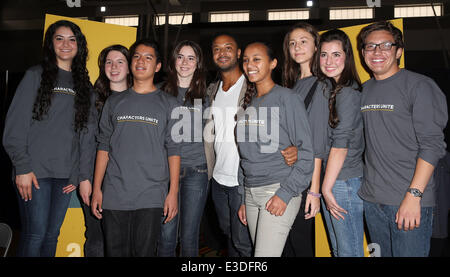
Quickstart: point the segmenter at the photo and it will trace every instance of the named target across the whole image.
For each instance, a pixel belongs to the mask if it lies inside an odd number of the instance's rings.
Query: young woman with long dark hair
[[[85,37],[77,25],[69,21],[61,20],[49,26],[45,34],[43,49],[43,60],[41,64],[28,69],[17,89],[7,115],[3,144],[12,161],[17,188],[22,226],[22,232],[18,256],[55,256],[57,240],[71,197],[71,192],[75,190],[78,184],[89,185],[92,177],[93,157],[95,150],[93,131],[95,123],[91,85],[86,67],[88,51]]]
[[[282,77],[283,81],[283,86],[290,88],[297,92],[303,99],[306,98],[310,90],[314,90],[317,79],[312,70],[319,40],[319,35],[315,27],[305,22],[299,22],[291,27],[284,37],[283,46],[284,60]],[[320,178],[321,174],[320,167],[322,160],[323,151],[316,148],[314,143],[315,167],[310,186],[306,190],[302,192],[303,199],[300,210],[293,224],[285,245],[283,256],[290,257],[313,257],[315,245],[314,239],[315,221],[314,217],[320,210]],[[311,126],[313,141],[323,138],[323,134],[316,134],[314,119],[311,115],[311,107],[314,103],[313,99],[310,106],[306,107]]]
[[[281,256],[291,226],[299,210],[302,199],[301,193],[309,184],[313,169],[313,153],[310,129],[306,111],[299,95],[288,89],[275,84],[271,75],[277,64],[271,48],[266,43],[256,42],[248,45],[243,53],[243,68],[249,82],[244,100],[243,108],[244,112],[238,112],[237,118],[236,135],[240,156],[240,167],[239,182],[245,191],[245,196],[239,214],[241,222],[248,225],[255,250],[254,256],[259,257],[266,256]],[[291,145],[297,147],[300,159],[291,166],[287,165],[279,152]]]
[[[186,40],[177,44],[172,53],[168,68],[168,79],[162,87],[163,91],[176,97],[180,105],[179,110],[182,115],[183,134],[184,138],[182,142],[179,199],[179,213],[174,219],[162,225],[161,236],[158,247],[158,256],[176,256],[176,249],[178,237],[180,237],[180,256],[187,257],[195,257],[199,255],[199,232],[201,220],[206,201],[208,188],[208,180],[206,159],[202,137],[203,133],[203,112],[209,102],[205,97],[206,93],[205,67],[202,50],[196,42]]]
[[[351,43],[347,35],[342,30],[334,29],[321,35],[315,69],[320,84],[319,93],[322,98],[327,100],[328,112],[323,114],[322,124],[316,128],[321,129],[327,134],[327,138],[323,146],[326,150],[327,154],[324,160],[325,174],[322,186],[324,214],[334,256],[341,257],[349,256],[364,257],[363,242],[364,231],[363,226],[363,202],[357,193],[360,187],[363,173],[363,165],[362,156],[364,148],[362,116],[360,110],[361,92],[361,85],[356,69]]]

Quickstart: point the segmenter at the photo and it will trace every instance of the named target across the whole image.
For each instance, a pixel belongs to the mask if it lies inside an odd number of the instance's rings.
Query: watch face
[[[413,196],[418,197],[422,197],[422,192],[419,191],[421,190],[415,189],[408,189],[408,193],[409,191]]]

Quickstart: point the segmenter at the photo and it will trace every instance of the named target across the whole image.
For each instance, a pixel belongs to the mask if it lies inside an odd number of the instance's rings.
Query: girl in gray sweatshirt
[[[277,61],[273,56],[273,52],[266,44],[257,42],[247,46],[244,52],[244,70],[250,82],[244,101],[243,109],[238,112],[237,117],[236,136],[240,155],[239,182],[245,192],[245,199],[239,211],[240,220],[249,227],[251,237],[255,247],[255,256],[281,256],[289,230],[298,212],[301,201],[300,193],[309,185],[313,168],[313,154],[310,129],[305,109],[300,97],[292,91],[275,84],[271,77],[272,70],[276,67]],[[299,159],[293,166],[286,165],[280,151],[291,145],[298,147]]]
[[[202,51],[200,46],[192,41],[185,40],[177,44],[172,53],[168,69],[168,79],[161,89],[167,93],[176,97],[178,106],[171,116],[180,119],[173,127],[172,132],[181,133],[182,138],[181,145],[181,160],[179,202],[180,212],[174,219],[162,225],[161,230],[161,235],[158,246],[158,257],[176,256],[176,251],[178,236],[180,237],[180,256],[187,257],[198,257],[200,225],[207,197],[208,187],[208,180],[206,159],[202,135],[205,121],[202,115],[209,102],[206,96],[206,89],[205,70]]]
[[[316,69],[318,78],[321,82],[317,97],[318,102],[327,104],[328,108],[326,113],[315,114],[315,118],[322,118],[315,127],[319,132],[326,134],[326,139],[315,141],[315,147],[325,150],[323,165],[325,169],[325,174],[322,186],[324,216],[326,221],[334,256],[356,256],[360,257],[364,256],[363,247],[363,211],[362,200],[357,193],[361,185],[361,180],[363,173],[363,166],[362,155],[364,148],[362,115],[359,110],[360,96],[360,83],[355,67],[351,44],[348,37],[343,31],[335,29],[321,35],[316,63],[319,68]]]
[[[43,50],[43,60],[42,65],[31,67],[26,73],[18,87],[8,112],[5,125],[3,144],[12,161],[17,191],[20,198],[19,207],[22,225],[22,235],[17,256],[55,256],[58,235],[71,199],[71,192],[82,182],[88,182],[92,177],[92,173],[95,150],[94,129],[96,122],[91,86],[86,68],[87,49],[86,40],[79,27],[70,21],[58,21],[50,26],[45,34]]]

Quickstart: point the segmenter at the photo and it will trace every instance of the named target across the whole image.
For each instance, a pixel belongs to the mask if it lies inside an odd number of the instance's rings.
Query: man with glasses
[[[382,257],[428,256],[432,231],[432,216],[435,199],[432,173],[439,159],[445,155],[445,147],[443,131],[447,122],[447,111],[446,98],[435,82],[427,77],[399,67],[399,61],[404,49],[404,44],[401,31],[388,22],[377,22],[362,29],[358,39],[364,61],[374,77],[364,83],[361,107],[365,129],[365,138],[366,144],[364,178],[359,194],[364,201],[364,211],[371,242],[379,244]]]

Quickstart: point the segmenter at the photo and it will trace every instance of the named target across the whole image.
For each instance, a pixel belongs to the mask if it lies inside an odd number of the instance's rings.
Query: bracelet
[[[318,198],[322,197],[321,196],[321,194],[319,193],[315,193],[309,190],[308,189],[308,194]]]

